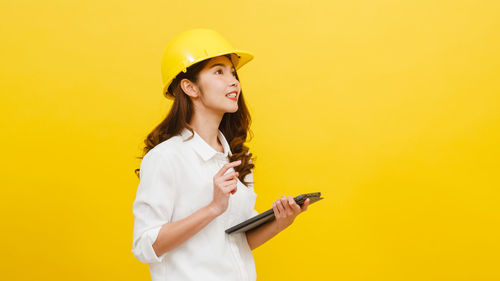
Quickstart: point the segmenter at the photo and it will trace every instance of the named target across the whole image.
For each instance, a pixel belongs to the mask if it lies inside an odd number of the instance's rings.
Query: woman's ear
[[[194,83],[188,79],[185,78],[181,80],[180,85],[183,91],[189,96],[195,98],[199,96],[199,87]]]

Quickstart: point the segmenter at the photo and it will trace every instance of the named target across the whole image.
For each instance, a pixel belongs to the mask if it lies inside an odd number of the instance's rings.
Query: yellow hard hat
[[[213,30],[204,28],[196,28],[184,32],[175,37],[167,46],[164,51],[161,66],[163,85],[163,94],[168,98],[174,98],[173,93],[168,93],[168,88],[172,81],[181,71],[186,72],[188,67],[196,63],[204,60],[222,55],[230,54],[231,60],[236,70],[248,62],[253,59],[253,54],[249,52],[233,48],[231,44],[217,32]]]

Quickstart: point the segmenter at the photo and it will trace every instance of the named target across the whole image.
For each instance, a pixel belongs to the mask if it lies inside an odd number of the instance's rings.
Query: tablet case
[[[272,208],[266,211],[247,220],[224,231],[229,234],[234,233],[245,232],[252,229],[257,227],[267,222],[271,221],[275,218],[274,214],[274,210]],[[310,200],[309,205],[325,198],[321,197],[321,192],[316,192],[314,193],[310,193],[302,194],[294,198],[295,201],[300,207],[308,197]]]

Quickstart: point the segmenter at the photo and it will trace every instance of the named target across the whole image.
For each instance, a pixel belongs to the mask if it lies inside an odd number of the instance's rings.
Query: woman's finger
[[[223,183],[223,186],[236,186],[237,184],[237,180],[233,179],[235,180],[230,180]]]
[[[229,193],[234,194],[237,190],[237,186],[232,184],[228,184],[230,185],[226,185],[224,188],[224,192],[226,193]]]
[[[230,173],[229,173],[221,177],[222,181],[226,181],[233,178],[237,178],[239,176],[239,172],[232,172]]]
[[[235,194],[237,191],[237,187],[235,184],[234,187],[231,191],[231,194]]]
[[[284,215],[284,207],[279,199],[278,201],[277,199],[276,204],[277,208],[280,214],[280,215]]]
[[[276,202],[273,202],[272,204],[272,208],[274,211],[275,217],[279,217],[280,214],[278,209],[277,206]]]
[[[300,213],[301,211],[301,209],[299,205],[297,204],[292,196],[288,196],[288,201],[290,206],[295,213]]]
[[[306,211],[308,206],[309,206],[310,200],[308,197],[304,202],[304,203],[301,208],[301,210],[302,212]]]
[[[281,200],[281,202],[284,208],[286,216],[290,216],[293,215],[293,212],[290,206],[289,205],[287,197],[284,195],[282,195]]]
[[[233,167],[238,166],[240,163],[241,165],[241,160],[237,160],[230,163],[225,164],[216,174],[215,176],[221,176],[225,174],[227,170],[228,170]]]

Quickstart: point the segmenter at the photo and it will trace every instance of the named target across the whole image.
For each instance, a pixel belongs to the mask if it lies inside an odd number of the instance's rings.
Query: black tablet
[[[229,234],[233,233],[244,232],[257,227],[267,222],[271,221],[275,218],[274,214],[274,210],[272,208],[266,211],[251,218],[224,231]],[[295,201],[300,207],[308,197],[310,200],[309,205],[320,200],[324,198],[319,196],[321,196],[321,192],[317,192],[311,193],[302,194],[294,198]]]

